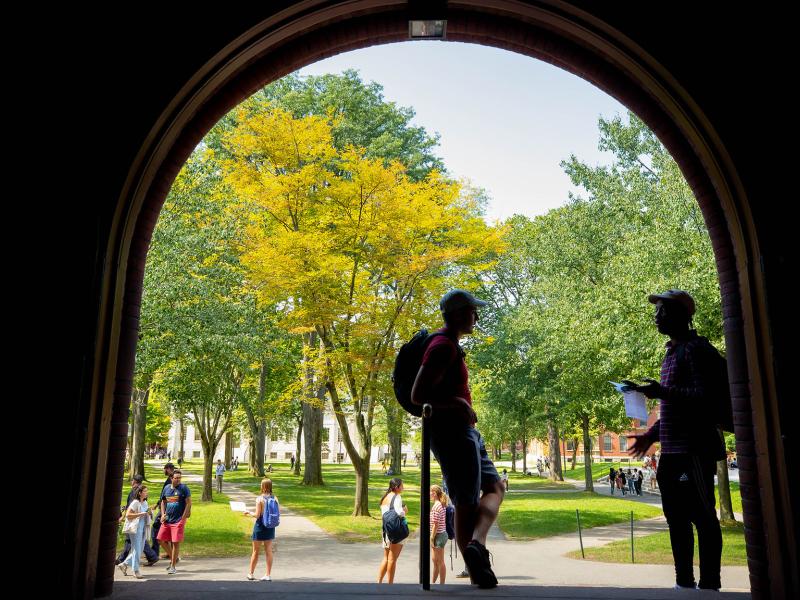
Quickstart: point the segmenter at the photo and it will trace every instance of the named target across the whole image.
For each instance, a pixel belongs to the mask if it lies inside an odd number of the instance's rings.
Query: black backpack
[[[722,431],[733,432],[733,417],[727,366],[727,361],[711,343],[704,336],[690,342],[694,351],[699,351],[702,358],[702,363],[708,371],[711,382],[710,396],[707,406],[703,407],[709,420],[718,426]],[[685,346],[680,345],[675,357],[681,362],[685,352]]]
[[[420,329],[399,351],[395,363],[392,380],[396,398],[403,408],[412,415],[418,417],[422,417],[422,406],[416,405],[411,402],[411,392],[417,375],[419,371],[424,354],[430,340],[437,336],[445,336],[444,332],[436,332],[429,334],[426,329]]]
[[[397,495],[394,494],[389,503],[389,508],[382,516],[384,534],[391,544],[398,544],[409,536],[409,530],[407,522],[405,518],[395,511],[394,506],[394,501]]]

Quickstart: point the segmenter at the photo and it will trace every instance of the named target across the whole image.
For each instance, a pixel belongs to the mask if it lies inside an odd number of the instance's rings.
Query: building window
[[[196,427],[194,427],[194,441],[200,441],[201,439],[199,429]]]
[[[566,446],[566,450],[570,452],[574,451],[574,440],[568,440]]]
[[[329,457],[329,452],[322,452],[321,456],[323,460],[327,460]]]
[[[276,452],[270,452],[269,457],[270,459],[274,460],[278,458],[278,453]]]
[[[198,450],[194,451],[193,452],[193,458],[201,458],[201,451],[196,451]]]
[[[289,452],[285,452],[284,455],[284,459],[289,460],[290,460],[293,455],[293,453]]]
[[[621,452],[623,452],[627,451],[627,443],[628,441],[626,436],[622,435],[623,436],[619,436],[619,447]]]
[[[611,452],[612,450],[612,438],[610,434],[607,434],[603,436],[603,447],[605,452]]]
[[[330,438],[330,429],[326,428],[322,428],[322,442],[328,442]]]

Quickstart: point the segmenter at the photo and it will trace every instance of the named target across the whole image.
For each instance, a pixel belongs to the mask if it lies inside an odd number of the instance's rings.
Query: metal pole
[[[582,541],[582,535],[580,518],[579,513],[579,509],[576,509],[576,513],[577,519],[578,529],[580,544],[582,556],[585,559],[584,547]]]
[[[634,532],[633,515],[633,511],[631,511],[630,516],[631,541],[631,562],[634,563]]]
[[[430,537],[430,524],[429,520],[430,514],[430,419],[432,415],[432,406],[424,403],[422,418],[422,454],[420,498],[420,581],[423,590],[430,591],[430,566],[431,562]]]

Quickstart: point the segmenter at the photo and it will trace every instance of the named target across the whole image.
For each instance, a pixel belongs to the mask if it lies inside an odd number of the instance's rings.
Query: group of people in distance
[[[706,409],[717,391],[711,368],[720,357],[715,348],[691,327],[696,304],[689,294],[679,289],[647,297],[655,307],[655,323],[659,331],[670,338],[662,365],[660,382],[648,379],[644,385],[625,380],[626,385],[660,402],[660,418],[645,434],[630,436],[634,441],[628,453],[635,457],[644,457],[655,442],[661,443],[657,477],[664,511],[669,528],[678,589],[719,589],[722,537],[715,507],[714,480],[716,461],[726,457],[713,412]],[[451,290],[439,302],[445,326],[429,335],[411,393],[411,402],[416,405],[430,404],[434,409],[430,418],[431,448],[441,468],[448,493],[439,486],[430,487],[432,508],[430,516],[433,580],[445,583],[444,548],[447,538],[444,521],[449,500],[454,506],[454,537],[464,559],[471,582],[482,588],[493,588],[498,584],[486,546],[488,532],[496,519],[507,488],[507,476],[501,477],[486,451],[485,444],[476,427],[477,417],[473,409],[464,352],[458,340],[472,333],[478,321],[478,309],[487,304],[464,290]],[[139,521],[140,527],[129,526],[130,557],[120,558],[120,568],[125,574],[130,567],[138,578],[143,551],[150,565],[158,561],[158,545],[162,541],[170,551],[168,573],[175,573],[186,521],[192,513],[189,489],[181,483],[181,473],[169,463],[164,468],[169,477],[159,497],[159,514],[153,518],[146,485],[133,487],[122,521]],[[255,513],[244,513],[256,519],[252,536],[253,547],[248,578],[252,581],[262,544],[266,554],[266,581],[271,577],[275,531],[262,523],[265,507],[274,498],[271,479],[263,479]],[[383,558],[379,567],[378,582],[393,582],[404,540],[392,542],[383,532]],[[391,510],[404,517],[409,510],[402,501],[403,481],[394,477],[380,503],[381,514]],[[693,523],[697,529],[700,551],[700,580],[696,587],[693,571]],[[147,530],[153,524],[152,549],[146,549]]]

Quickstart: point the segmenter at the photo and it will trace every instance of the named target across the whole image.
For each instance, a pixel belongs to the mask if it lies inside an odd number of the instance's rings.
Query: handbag
[[[126,534],[133,534],[137,533],[138,529],[139,522],[142,518],[128,519],[126,515],[122,531]],[[141,507],[137,500],[137,507]],[[128,510],[130,510],[134,503],[132,503]],[[127,509],[125,514],[127,515]],[[139,512],[138,510],[133,512]]]

